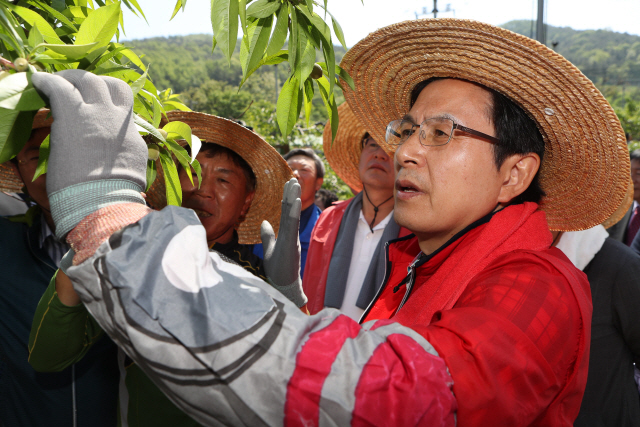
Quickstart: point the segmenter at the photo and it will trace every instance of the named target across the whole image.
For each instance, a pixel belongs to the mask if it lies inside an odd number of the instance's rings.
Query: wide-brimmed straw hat
[[[332,141],[332,133],[330,125],[325,126],[323,137],[323,148],[325,156],[331,167],[340,178],[352,189],[358,192],[362,190],[362,183],[359,174],[359,163],[362,150],[362,141],[367,132],[355,116],[346,101],[338,107],[339,121],[339,125],[335,140]]]
[[[626,214],[629,209],[633,203],[634,189],[633,183],[629,177],[627,189],[624,200],[612,215],[606,220],[602,224],[605,228],[609,228],[618,223]]]
[[[630,172],[628,151],[624,132],[611,106],[588,78],[562,56],[534,40],[501,28],[475,21],[455,19],[428,19],[408,21],[387,27],[370,34],[346,53],[341,64],[355,81],[355,91],[345,88],[345,96],[357,118],[379,143],[385,146],[385,128],[389,122],[403,117],[410,109],[411,91],[417,84],[432,77],[450,77],[476,82],[503,94],[522,107],[536,123],[545,141],[545,152],[540,174],[541,186],[547,195],[541,203],[551,229],[569,231],[586,229],[603,222],[612,215],[625,200]],[[386,151],[394,151],[386,145]]]
[[[194,135],[201,139],[203,143],[215,143],[230,149],[235,152],[248,163],[256,177],[256,189],[254,198],[244,220],[237,230],[240,244],[251,244],[260,243],[260,227],[263,220],[269,221],[277,234],[279,226],[282,195],[284,185],[289,179],[293,178],[293,174],[287,163],[278,152],[256,133],[233,121],[204,113],[192,112],[186,112],[174,110],[167,113],[168,121],[180,121],[189,125]],[[160,162],[157,161],[158,176],[147,193],[147,201],[154,209],[162,209],[166,204],[165,185]]]
[[[21,192],[24,185],[21,179],[14,171],[8,161],[4,163],[0,164],[0,191],[17,193]],[[34,118],[32,129],[37,129],[46,127],[50,127],[53,122],[53,118],[49,115],[50,109],[40,109],[36,114]]]

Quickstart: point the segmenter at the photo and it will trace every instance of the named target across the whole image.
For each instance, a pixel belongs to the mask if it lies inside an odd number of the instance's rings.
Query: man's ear
[[[250,192],[246,195],[244,204],[240,215],[244,220],[244,217],[247,213],[251,205],[253,199],[255,195],[255,190]]]
[[[324,178],[317,178],[315,184],[315,191],[317,192],[321,187],[323,183]]]
[[[529,187],[540,167],[540,157],[533,152],[528,154],[520,154],[511,156],[507,158],[500,169],[500,172],[503,176],[503,183],[499,195],[498,202],[503,205],[508,203],[513,199],[523,193]]]

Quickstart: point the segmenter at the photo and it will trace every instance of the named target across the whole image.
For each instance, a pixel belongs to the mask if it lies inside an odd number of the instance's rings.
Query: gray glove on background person
[[[301,188],[296,179],[292,178],[284,187],[278,240],[277,241],[272,227],[267,220],[261,223],[261,236],[264,252],[264,265],[266,273],[271,285],[299,307],[304,306],[308,300],[302,289],[302,281],[300,277],[300,257],[299,226],[301,210]]]
[[[47,174],[47,190],[53,219],[56,225],[55,235],[61,239],[85,217],[99,209],[113,204],[134,202],[145,204],[141,194],[145,189],[148,152],[146,145],[137,130],[133,120],[133,95],[130,87],[124,82],[115,78],[95,75],[84,70],[63,70],[54,74],[36,73],[32,74],[32,82],[36,89],[49,100],[54,121],[51,128],[51,140]]]

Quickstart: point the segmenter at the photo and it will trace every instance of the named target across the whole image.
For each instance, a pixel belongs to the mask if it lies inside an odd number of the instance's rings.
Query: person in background
[[[290,151],[283,156],[292,170],[301,187],[301,212],[299,232],[299,238],[301,249],[300,255],[301,259],[300,277],[304,278],[306,260],[312,231],[322,211],[315,203],[316,192],[321,188],[324,179],[325,169],[321,159],[310,148],[298,148]],[[262,259],[264,255],[262,243],[254,246],[253,253]]]
[[[335,141],[331,140],[331,127],[326,125],[323,137],[325,156],[335,172],[347,185],[358,193],[354,198],[336,203],[323,212],[312,234],[307,261],[307,274],[303,279],[303,288],[309,300],[308,308],[313,315],[326,307],[338,308],[354,320],[358,320],[375,295],[383,281],[385,272],[384,247],[387,241],[409,234],[408,230],[401,228],[394,219],[393,208],[394,173],[392,159],[370,135],[354,116],[348,104],[344,103],[338,107],[340,122]]]
[[[574,424],[575,427],[617,426],[640,427],[640,398],[634,378],[634,362],[640,362],[640,322],[637,317],[640,304],[640,257],[625,245],[609,237],[605,229],[606,223],[612,224],[618,221],[626,212],[632,201],[630,197],[605,224],[581,231],[565,232],[554,232],[554,245],[568,257],[574,265],[586,274],[590,284],[593,306],[588,378],[579,414]]]
[[[314,203],[319,207],[322,211],[329,207],[339,200],[338,196],[333,192],[329,190],[321,188],[316,194]]]
[[[33,205],[26,214],[0,218],[0,258],[2,262],[2,277],[0,287],[0,426],[115,426],[118,383],[117,348],[108,337],[88,352],[85,358],[54,373],[37,373],[29,364],[30,350],[28,338],[36,308],[69,245],[54,236],[55,227],[46,190],[47,173],[33,181],[40,155],[40,146],[49,135],[52,119],[47,117],[49,110],[42,109],[36,114],[30,137],[22,150],[11,160],[0,165],[0,191],[21,192],[23,187]],[[65,312],[67,308],[55,302],[50,309],[56,312]]]
[[[255,133],[232,121],[203,113],[172,111],[167,114],[169,120],[187,123],[194,134],[204,142],[196,157],[202,169],[202,184],[198,186],[197,177],[193,173],[193,184],[188,178],[185,170],[180,167],[179,176],[183,194],[182,205],[195,213],[205,229],[208,248],[227,261],[237,264],[252,274],[267,280],[262,260],[251,253],[251,244],[260,241],[260,225],[265,218],[277,224],[281,202],[277,194],[281,193],[285,182],[292,177],[291,171],[280,155],[265,141]],[[31,351],[29,362],[37,370],[43,372],[59,371],[74,363],[83,363],[94,348],[109,340],[70,286],[56,286],[53,279],[41,299],[34,316],[32,311],[28,324],[33,321],[29,342]],[[122,425],[137,426],[194,426],[199,424],[179,409],[153,384],[141,369],[122,353],[117,357],[113,354],[112,363],[120,365],[122,384],[121,390],[126,389],[127,393],[120,393],[119,406]],[[164,178],[161,174],[147,193],[147,202],[156,209],[166,206]],[[115,420],[115,406],[110,417]],[[56,269],[48,272],[49,278]]]
[[[610,236],[614,239],[626,244],[628,246],[632,246],[633,241],[640,228],[640,211],[639,207],[640,199],[640,149],[636,149],[630,153],[631,177],[633,196],[633,202],[621,220],[607,229]]]

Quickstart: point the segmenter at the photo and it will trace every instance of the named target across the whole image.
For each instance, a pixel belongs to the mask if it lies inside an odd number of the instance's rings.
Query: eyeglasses
[[[385,139],[388,144],[397,147],[406,142],[409,137],[413,135],[417,128],[419,128],[419,141],[424,146],[440,146],[448,144],[452,138],[455,130],[458,130],[481,138],[494,143],[500,143],[499,139],[455,123],[452,119],[436,117],[424,120],[420,125],[415,124],[411,121],[406,119],[391,121],[386,129]]]

